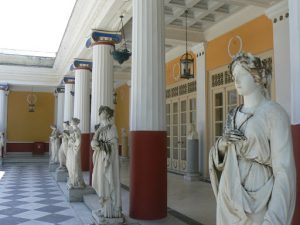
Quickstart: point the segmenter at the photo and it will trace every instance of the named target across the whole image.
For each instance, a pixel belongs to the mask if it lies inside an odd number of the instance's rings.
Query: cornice
[[[287,13],[289,9],[288,6],[288,1],[284,0],[286,1],[283,1],[269,8],[265,11],[265,13],[268,17],[269,18],[272,20],[281,15]]]

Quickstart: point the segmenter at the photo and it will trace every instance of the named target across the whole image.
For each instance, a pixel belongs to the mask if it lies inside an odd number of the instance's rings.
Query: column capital
[[[276,4],[269,8],[265,11],[266,16],[275,23],[279,20],[277,19],[282,20],[284,16],[285,17],[287,18],[288,16],[289,7],[288,6],[288,1],[283,1]],[[283,16],[282,17],[282,18],[279,17]]]
[[[114,45],[119,43],[122,41],[122,37],[121,32],[110,31],[98,30],[92,30],[92,32],[90,36],[86,42],[86,47],[89,48],[95,45],[110,45],[114,46]]]
[[[74,59],[74,61],[70,68],[71,72],[72,71],[79,69],[83,69],[87,70],[92,71],[92,63],[93,65],[92,61],[87,60],[83,59]]]
[[[66,84],[75,84],[75,77],[67,76],[66,75],[63,79],[63,83]]]
[[[64,93],[65,91],[65,87],[64,86],[60,86],[55,89],[55,93]]]
[[[207,48],[207,42],[202,42],[192,47],[192,50],[196,55],[198,57],[205,54],[205,52]]]
[[[0,83],[0,90],[7,91],[9,90],[9,85],[6,83]]]

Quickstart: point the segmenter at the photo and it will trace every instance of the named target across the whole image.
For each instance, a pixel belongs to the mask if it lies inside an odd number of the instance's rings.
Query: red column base
[[[297,180],[296,197],[296,205],[293,220],[292,224],[295,225],[299,225],[300,223],[300,171],[299,173],[300,169],[300,124],[296,125],[293,125],[291,126],[292,130],[293,146],[294,150],[294,154],[296,166],[296,170],[297,174],[296,176]]]
[[[131,131],[131,140],[132,144],[131,157],[130,184],[130,217],[138,219],[151,220],[160,219],[167,216],[167,146],[166,131]]]
[[[86,134],[81,134],[81,163],[82,171],[89,171],[89,165],[90,151],[89,153],[90,145],[90,134],[88,133],[84,133]]]

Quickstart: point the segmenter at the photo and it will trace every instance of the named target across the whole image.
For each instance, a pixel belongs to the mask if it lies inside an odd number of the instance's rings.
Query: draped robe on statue
[[[68,137],[69,135],[67,130],[64,130],[61,136],[61,141],[62,139],[61,144],[59,150],[59,157],[60,167],[66,167],[66,160],[68,159],[66,159],[68,148]]]
[[[103,208],[102,210],[103,216],[108,218],[121,216],[121,206],[120,183],[119,161],[118,152],[118,140],[117,131],[115,125],[110,123],[104,126],[100,124],[99,128],[98,128],[93,137],[91,145],[94,151],[93,156],[93,165],[94,165],[92,177],[92,186],[95,190],[98,196],[99,196],[100,202]],[[106,152],[110,150],[110,154]]]
[[[210,151],[209,160],[209,169],[213,190],[217,200],[217,225],[289,225],[292,219],[295,205],[295,192],[296,184],[294,159],[289,120],[287,115],[280,105],[271,101],[266,101],[254,111],[253,116],[242,112],[239,107],[232,111],[227,118],[226,127],[239,127],[247,139],[233,144],[229,144],[224,156],[219,155],[218,140]]]
[[[81,133],[79,129],[80,128],[76,128],[70,133],[70,137],[68,143],[67,158],[67,162],[66,164],[69,176],[68,184],[69,188],[83,188],[86,186],[85,185],[81,168]]]

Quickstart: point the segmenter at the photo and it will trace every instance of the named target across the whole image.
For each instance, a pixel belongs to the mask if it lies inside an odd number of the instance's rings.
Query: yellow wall
[[[54,123],[54,109],[55,99],[53,93],[40,93],[36,92],[34,93],[37,97],[37,101],[36,105],[35,112],[28,112],[28,105],[26,99],[29,92],[17,92],[11,91],[8,97],[8,116],[7,133],[8,141],[29,142],[37,141],[41,141],[45,142],[49,140],[49,136],[51,132],[50,125]]]
[[[273,32],[272,21],[265,16],[261,16],[217,38],[209,42],[207,47],[206,54],[206,69],[209,71],[218,67],[226,65],[230,63],[231,61],[227,48],[229,40],[237,35],[241,37],[243,42],[243,46],[242,50],[246,52],[250,52],[254,54],[262,53],[267,51],[273,49]],[[239,45],[238,41],[232,41],[231,52],[234,53],[238,51]]]
[[[117,97],[117,102],[115,110],[115,121],[118,131],[119,140],[119,144],[121,144],[121,128],[125,128],[126,130],[127,135],[128,135],[129,127],[129,97],[130,95],[129,90],[130,90],[128,85],[126,84],[123,85],[116,89]]]
[[[179,75],[180,77],[180,58],[183,56],[180,56],[176,58],[172,60],[171,59],[168,63],[167,61],[165,66],[166,74],[166,84],[167,86],[175,83],[178,82],[182,81],[184,79],[179,78],[177,81],[174,77],[173,74]],[[188,53],[191,53],[193,55],[194,59],[194,72],[196,78],[196,55],[191,52]]]

